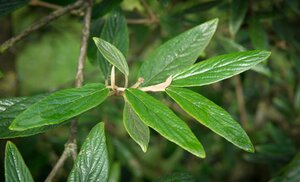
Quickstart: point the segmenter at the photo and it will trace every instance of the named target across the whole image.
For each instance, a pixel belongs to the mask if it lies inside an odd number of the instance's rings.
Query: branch
[[[86,58],[88,41],[90,29],[91,16],[92,12],[92,5],[90,1],[88,1],[84,4],[88,6],[87,7],[85,13],[84,20],[84,24],[82,30],[82,37],[80,50],[80,54],[78,60],[78,64],[76,77],[75,86],[78,88],[82,86],[84,78],[83,75],[84,63]],[[77,120],[73,120],[71,124],[70,129],[70,134],[69,139],[61,156],[52,170],[46,180],[47,181],[52,181],[58,171],[64,164],[67,158],[71,155],[75,161],[77,154],[77,143],[76,139],[77,131]]]
[[[70,12],[70,11],[75,9],[80,8],[84,5],[83,0],[79,0],[74,3],[57,10],[53,12],[47,16],[41,19],[32,25],[16,36],[11,38],[0,45],[0,53],[2,53],[14,45],[14,44],[23,39],[29,35],[33,32],[41,28],[46,25],[50,22],[56,19],[65,14]]]
[[[245,106],[245,101],[243,91],[243,87],[240,79],[240,75],[238,75],[234,77],[235,83],[236,81],[236,85],[235,87],[237,99],[239,108],[240,116],[241,123],[243,127],[247,130],[248,129],[247,114]]]

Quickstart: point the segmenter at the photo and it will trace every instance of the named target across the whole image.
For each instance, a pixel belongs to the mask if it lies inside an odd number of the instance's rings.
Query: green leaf
[[[3,76],[3,74],[0,70],[0,78],[4,77]]]
[[[255,18],[251,18],[249,22],[249,33],[250,39],[252,44],[255,49],[268,49],[268,40],[267,35],[264,28],[262,24],[258,19],[254,17]]]
[[[17,148],[12,142],[8,141],[6,145],[5,156],[5,181],[8,182],[32,182],[34,181],[31,175],[29,170],[26,165],[20,153]]]
[[[183,121],[177,116],[166,106],[161,103],[149,95],[137,89],[130,88],[125,90],[125,98],[126,100],[135,112],[144,123],[155,130],[162,135],[162,136],[178,145],[184,149],[199,157],[204,158],[205,156],[205,152],[201,144],[185,122]]]
[[[94,37],[93,39],[99,51],[102,53],[103,57],[122,72],[124,75],[128,76],[129,74],[129,69],[126,60],[124,56],[115,46],[108,42],[102,39]]]
[[[218,19],[214,19],[197,26],[179,35],[160,46],[146,59],[139,71],[139,77],[144,77],[144,82],[141,86],[145,86],[154,85],[160,83],[164,81],[171,75],[183,68],[192,65],[203,51],[208,44],[212,37],[217,27]]]
[[[117,9],[113,11],[112,12],[105,22],[102,32],[100,37],[104,40],[110,43],[123,53],[124,56],[126,57],[128,53],[129,43],[129,37],[127,23],[124,15],[120,9]],[[110,65],[102,55],[103,54],[99,54],[99,58],[98,59],[101,70],[106,78],[107,78],[110,72],[111,65]]]
[[[214,57],[204,61],[200,62],[173,75],[173,81],[170,85],[178,87],[199,86],[206,85],[223,80],[227,78],[231,77],[247,70],[253,67],[259,63],[265,60],[269,57],[271,53],[267,51],[255,50],[253,51],[249,51],[233,53]]]
[[[104,123],[99,123],[92,129],[83,144],[68,179],[69,182],[86,181],[102,181],[107,181],[108,177],[109,169],[109,165],[107,149],[106,142],[104,127]]]
[[[181,88],[169,87],[166,91],[169,96],[177,103],[179,104],[181,108],[198,121],[202,124],[238,147],[246,151],[250,152],[254,152],[253,146],[249,138],[246,133],[241,127],[238,122],[237,122],[222,108],[203,96],[188,89]]]
[[[163,176],[153,182],[195,182],[195,181],[191,175],[185,172],[176,172],[174,173],[173,173]]]
[[[27,109],[19,115],[17,117],[8,128],[12,130],[21,131],[38,127],[43,126],[54,125],[59,124],[88,110],[98,105],[103,102],[108,95],[109,91],[104,85],[100,84],[89,84],[80,88],[76,88],[68,89],[56,92],[34,104]]]
[[[0,119],[1,117],[2,112],[3,112],[12,106],[26,99],[25,97],[16,97],[14,98],[8,98],[0,99]]]
[[[93,5],[92,16],[92,18],[98,18],[103,16],[119,5],[122,1],[123,0],[103,0],[99,3],[95,3],[95,5]]]
[[[241,26],[247,11],[248,5],[248,0],[233,0],[231,4],[231,15],[229,18],[229,30],[231,34],[232,35],[234,36],[238,31],[240,27]]]
[[[148,126],[143,123],[140,119],[138,115],[134,112],[133,108],[126,102],[125,103],[123,115],[123,122],[126,130],[133,140],[140,145],[140,146],[144,153],[145,152],[147,151],[148,145],[150,138],[150,132]]]
[[[117,7],[107,18],[105,21],[101,19],[96,20],[92,22],[90,37],[100,37],[104,40],[112,44],[117,48],[126,56],[128,52],[129,44],[129,38],[128,29],[125,17],[121,10]],[[109,75],[111,66],[109,62],[107,62],[107,61],[97,49],[97,48],[93,41],[89,41],[88,54],[88,56],[89,60],[92,64],[100,66],[100,68],[103,74],[105,79],[107,79]]]
[[[1,0],[0,7],[0,16],[4,16],[10,13],[11,12],[12,12],[20,7],[25,5],[27,4],[29,0]]]
[[[23,137],[38,134],[54,128],[66,123],[66,122],[56,125],[38,127],[36,128],[30,129],[23,131],[14,131],[9,129],[9,127],[15,118],[24,111],[31,105],[37,102],[46,97],[46,95],[44,94],[26,98],[16,98],[4,99],[0,100],[1,105],[0,107],[2,111],[1,113],[0,111],[0,139],[10,138]]]
[[[299,172],[300,166],[300,152],[298,152],[291,162],[286,166],[283,169],[278,176],[270,180],[270,182],[296,182],[300,181],[300,170]]]

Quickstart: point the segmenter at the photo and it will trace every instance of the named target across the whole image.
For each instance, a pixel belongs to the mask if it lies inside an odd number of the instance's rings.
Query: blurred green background
[[[131,71],[130,84],[135,83],[138,69],[146,56],[156,47],[170,38],[192,27],[214,18],[219,18],[219,25],[217,31],[207,49],[201,55],[198,61],[217,55],[244,50],[261,49],[269,50],[273,53],[268,61],[240,75],[212,85],[194,89],[229,111],[234,118],[240,122],[250,137],[257,151],[253,155],[240,150],[204,127],[196,123],[164,94],[153,94],[175,111],[183,119],[187,122],[203,145],[207,154],[206,159],[199,159],[166,140],[152,130],[148,153],[143,153],[137,145],[128,136],[123,126],[122,117],[123,101],[121,97],[111,98],[100,106],[80,116],[78,139],[80,145],[92,127],[98,122],[103,121],[107,123],[106,128],[111,165],[110,181],[234,181],[300,181],[300,15],[300,1],[296,0],[231,0],[149,0],[145,1],[131,0],[96,0],[93,12],[93,21],[104,19],[111,10],[120,6],[128,20],[130,40],[128,59]],[[75,15],[66,15],[51,23],[17,44],[4,54],[0,54],[0,71],[4,74],[0,79],[0,97],[30,96],[66,88],[73,87],[81,37],[82,18]],[[43,181],[60,155],[68,138],[69,125],[65,125],[45,133],[25,138],[10,139],[16,144],[36,181]],[[52,10],[45,7],[29,5],[27,0],[14,0],[16,10],[10,13],[5,10],[1,4],[9,1],[0,0],[0,43],[19,33],[38,19],[49,14]],[[85,83],[94,82],[103,82],[104,78],[99,68],[87,61],[85,69]],[[0,140],[0,181],[4,181],[4,154],[5,140]],[[65,181],[73,163],[70,159],[57,177],[56,181]],[[47,0],[46,2],[63,6],[74,1],[70,0]],[[137,24],[132,20],[149,19],[147,23]],[[233,24],[229,22],[241,22]]]

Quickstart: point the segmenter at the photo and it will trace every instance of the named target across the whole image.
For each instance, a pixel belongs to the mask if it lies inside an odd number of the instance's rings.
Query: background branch
[[[77,75],[76,73],[75,87],[78,88],[82,86],[84,78],[83,73],[84,65],[86,57],[87,51],[88,41],[90,29],[91,16],[92,12],[92,3],[89,1],[85,3],[87,6],[85,13],[84,20],[84,24],[82,30],[82,37],[80,49],[80,54],[78,60]],[[46,180],[47,181],[52,181],[56,174],[59,170],[64,164],[67,158],[71,155],[74,160],[76,159],[77,155],[77,142],[76,138],[77,134],[77,119],[76,119],[72,121],[70,128],[70,132],[69,139],[61,156],[57,162],[49,175]]]
[[[72,10],[79,8],[82,8],[83,5],[85,5],[82,0],[79,0],[74,3],[66,6],[53,12],[47,16],[41,19],[32,25],[16,36],[11,38],[3,43],[0,47],[0,53],[2,53],[14,45],[14,44],[23,39],[29,35],[33,32],[41,28],[46,25],[50,22],[58,18],[63,15],[68,13]]]

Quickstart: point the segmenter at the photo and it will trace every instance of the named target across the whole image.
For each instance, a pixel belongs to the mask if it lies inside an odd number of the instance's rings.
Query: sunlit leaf
[[[198,86],[207,85],[215,82],[220,81],[238,74],[251,68],[261,62],[265,60],[270,56],[270,52],[266,51],[255,50],[253,51],[239,52],[217,56],[193,65],[193,66],[186,68],[177,73],[173,75],[173,81],[171,84],[172,86],[181,87]]]
[[[197,26],[179,35],[168,41],[160,46],[151,53],[145,61],[139,71],[139,77],[144,77],[144,83],[141,85],[144,86],[154,85],[164,81],[171,75],[183,68],[192,65],[204,50],[210,41],[217,27],[218,19],[214,19]]]

